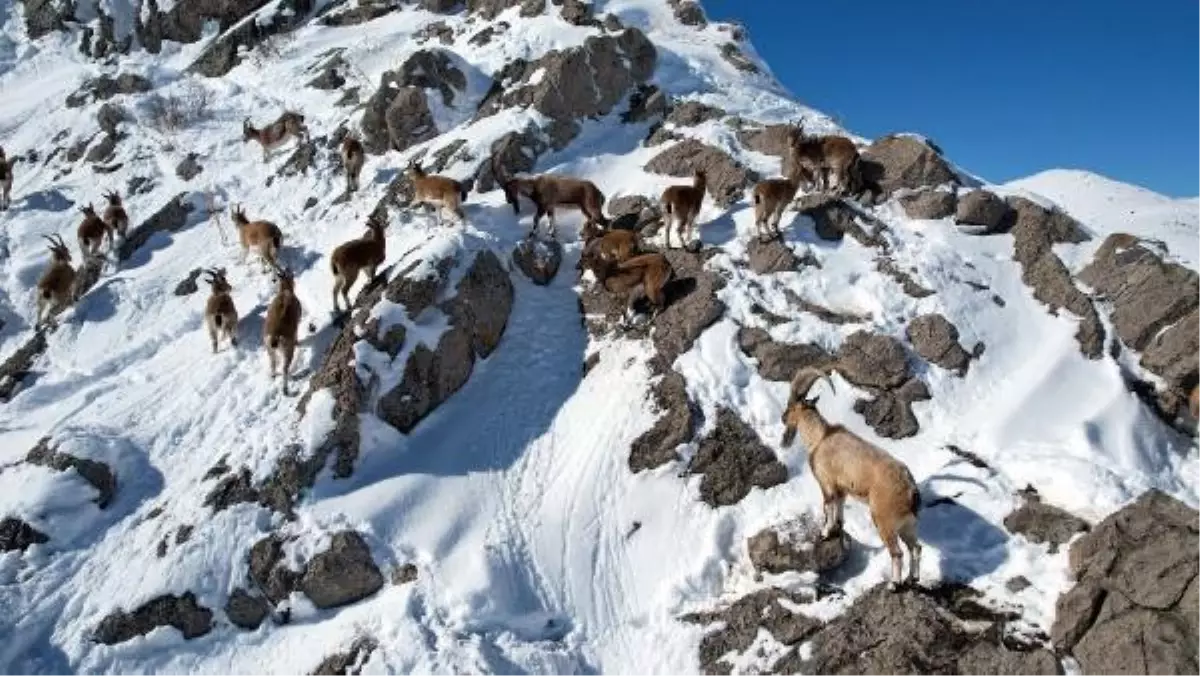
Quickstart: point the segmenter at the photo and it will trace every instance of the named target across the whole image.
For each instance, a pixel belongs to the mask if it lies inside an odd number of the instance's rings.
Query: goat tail
[[[910,509],[913,516],[916,517],[919,513],[923,505],[919,489],[914,488],[911,492],[910,499]]]
[[[757,192],[755,192],[752,197],[753,202],[756,206],[761,205],[762,200],[762,196]]]
[[[223,329],[223,315],[219,314],[215,314],[213,318],[213,323],[216,329]]]
[[[280,251],[282,248],[282,233],[278,232],[272,234],[272,239],[271,237],[272,244],[276,252]]]
[[[331,269],[332,273],[336,276],[340,276],[341,274],[337,261],[332,257],[330,261]]]
[[[273,350],[278,348],[280,343],[280,337],[277,335],[271,334],[273,335],[268,336],[267,341],[268,347]]]

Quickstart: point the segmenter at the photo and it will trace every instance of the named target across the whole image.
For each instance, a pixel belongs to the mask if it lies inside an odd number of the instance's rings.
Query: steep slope
[[[29,12],[40,3],[8,4],[0,48],[3,145],[15,164],[14,208],[0,216],[0,358],[35,344],[33,289],[46,259],[43,236],[59,232],[73,247],[78,206],[120,188],[133,221],[141,234],[62,318],[0,406],[0,563],[0,669],[31,672],[310,672],[330,656],[368,672],[698,672],[726,657],[739,668],[769,670],[813,651],[770,630],[724,652],[709,648],[709,627],[685,619],[775,584],[798,593],[793,609],[817,626],[875,599],[890,562],[862,505],[846,508],[853,553],[831,574],[758,575],[745,550],[749,536],[821,505],[802,447],[779,445],[790,374],[807,359],[837,361],[836,390],[821,393],[821,412],[905,460],[922,487],[925,584],[966,584],[1015,617],[1008,626],[1039,646],[1071,581],[1065,544],[1008,531],[1030,485],[1044,502],[1095,524],[1154,488],[1196,508],[1196,440],[1166,425],[1128,390],[1118,359],[1083,355],[1071,311],[1053,314],[1023,279],[1022,228],[982,236],[948,218],[916,219],[900,204],[908,195],[947,191],[963,202],[974,182],[917,138],[856,139],[879,171],[880,199],[841,203],[807,195],[777,244],[756,243],[747,186],[781,171],[781,126],[802,118],[813,133],[845,133],[823,115],[791,100],[735,26],[708,23],[694,3],[633,0],[538,2],[242,2],[229,17],[178,1],[134,5],[116,0],[98,5],[112,20],[113,55],[77,49],[84,29],[103,36],[105,20],[81,9],[84,27]],[[714,180],[701,214],[701,252],[669,252],[680,281],[654,327],[617,328],[621,300],[576,277],[579,216],[560,217],[563,262],[548,286],[533,284],[510,261],[531,216],[514,214],[495,184],[496,170],[555,172],[593,180],[608,197],[608,210],[660,192],[703,166]],[[268,375],[261,333],[274,282],[254,261],[241,265],[228,205],[279,224],[304,313],[292,398]],[[333,317],[328,252],[360,232],[369,212],[387,214],[387,267],[350,316]],[[1035,179],[1008,186],[1053,199],[1095,237],[1044,245],[1077,273],[1115,223],[1097,201],[1124,189]],[[403,169],[414,159],[473,186],[462,228],[405,204]],[[229,268],[242,345],[212,355],[202,323],[206,290],[174,292],[199,267]],[[289,143],[268,160],[239,136],[243,118],[263,125],[286,108],[304,112],[312,143]],[[348,127],[370,146],[360,192],[346,197],[335,144]],[[1142,214],[1136,235],[1160,238],[1193,271],[1197,234]],[[69,94],[122,73],[145,79],[64,107]]]

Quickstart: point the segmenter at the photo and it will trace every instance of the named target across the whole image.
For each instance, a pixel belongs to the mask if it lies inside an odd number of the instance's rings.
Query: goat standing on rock
[[[77,237],[81,252],[84,258],[101,256],[101,250],[110,230],[104,221],[96,212],[91,203],[79,209],[84,218],[77,229]]]
[[[781,442],[784,447],[790,445],[798,433],[808,450],[809,464],[823,496],[825,521],[822,537],[826,539],[842,529],[844,498],[849,495],[867,503],[877,531],[892,559],[891,590],[897,590],[902,582],[902,553],[899,543],[902,539],[911,557],[908,581],[915,584],[919,578],[921,545],[917,537],[917,517],[920,506],[920,495],[915,481],[905,465],[881,449],[877,448],[843,427],[828,423],[815,408],[819,397],[808,398],[808,392],[819,379],[828,377],[825,373],[809,367],[799,371],[793,380],[789,401],[783,416],[785,431]]]
[[[277,120],[263,128],[255,128],[247,117],[243,124],[243,143],[253,140],[261,145],[264,163],[268,160],[270,152],[281,146],[290,138],[294,138],[298,141],[309,138],[304,115],[286,110]]]
[[[844,195],[854,192],[860,182],[860,158],[856,145],[849,139],[842,136],[809,137],[804,134],[802,123],[798,123],[792,138],[791,149],[795,170],[806,173],[813,178],[813,183],[818,190],[827,191],[835,184],[837,195]]]

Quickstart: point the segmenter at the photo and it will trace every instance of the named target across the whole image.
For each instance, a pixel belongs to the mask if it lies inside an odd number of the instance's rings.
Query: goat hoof
[[[898,592],[901,588],[901,584],[894,581],[888,582],[888,591],[894,593]]]

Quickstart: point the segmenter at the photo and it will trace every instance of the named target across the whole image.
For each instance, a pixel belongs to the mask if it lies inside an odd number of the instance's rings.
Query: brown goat
[[[437,209],[439,224],[444,211],[461,224],[466,220],[461,204],[466,201],[468,194],[467,188],[463,183],[447,177],[427,174],[419,163],[414,163],[405,171],[413,186],[413,204],[424,204]]]
[[[785,210],[795,197],[798,187],[798,181],[794,177],[785,179],[766,179],[756,184],[753,190],[752,197],[754,208],[756,233],[760,241],[767,241],[781,235],[779,224]]]
[[[277,358],[282,360],[282,390],[284,395],[288,395],[288,379],[295,350],[298,340],[298,330],[302,312],[301,305],[294,292],[294,279],[290,271],[276,266],[274,269],[278,280],[277,292],[269,305],[264,326],[264,340],[268,353],[271,377],[274,378],[277,372]]]
[[[122,198],[115,192],[107,192],[105,196],[107,203],[102,220],[106,225],[110,248],[115,246],[116,237],[119,236],[122,240],[126,240],[129,223],[129,218],[123,206]]]
[[[587,241],[576,269],[593,269],[596,263],[616,264],[629,259],[642,252],[636,232],[626,230],[609,230]]]
[[[791,140],[792,160],[796,169],[810,176],[815,187],[822,191],[828,191],[832,186],[836,186],[836,194],[843,195],[856,192],[861,182],[858,149],[851,140],[842,136],[810,137],[805,136],[802,123],[798,123]]]
[[[231,218],[238,231],[242,252],[241,260],[244,264],[248,253],[252,248],[257,253],[265,271],[278,266],[278,255],[282,245],[282,232],[274,223],[262,220],[250,222],[240,205],[235,205],[231,211]]]
[[[641,254],[620,262],[614,262],[600,255],[600,246],[583,251],[580,264],[583,269],[592,271],[598,283],[609,292],[627,294],[628,300],[623,323],[629,325],[637,301],[646,296],[654,308],[649,321],[653,321],[666,306],[666,285],[674,278],[674,271],[666,257],[658,253]]]
[[[665,223],[666,248],[670,248],[670,237],[672,226],[678,224],[679,237],[685,245],[690,242],[695,230],[695,224],[704,200],[706,188],[706,172],[698,169],[694,174],[692,186],[677,185],[666,188],[661,195],[660,201]]]
[[[96,212],[90,203],[80,208],[80,212],[85,216],[77,229],[77,237],[83,258],[98,256],[108,233],[108,227],[100,216]]]
[[[493,172],[503,189],[506,200],[512,207],[515,214],[520,215],[520,197],[524,196],[534,203],[536,210],[529,236],[535,235],[542,216],[547,216],[549,221],[549,234],[553,239],[556,234],[555,208],[571,208],[580,210],[586,218],[584,229],[588,230],[593,223],[607,228],[609,221],[602,212],[606,197],[591,181],[546,174],[529,177],[506,177],[493,160]]]
[[[348,134],[341,140],[340,152],[346,176],[348,193],[357,192],[359,188],[359,178],[365,162],[365,153],[362,143],[356,138]]]
[[[212,347],[212,351],[216,354],[218,347],[218,342],[221,335],[227,336],[232,347],[237,347],[237,339],[236,335],[238,316],[231,294],[232,288],[226,278],[226,272],[224,268],[217,269],[207,269],[203,271],[206,276],[206,282],[210,285],[211,291],[210,296],[207,300],[205,311],[205,321]]]
[[[867,503],[875,526],[892,559],[891,589],[896,590],[902,582],[902,553],[899,542],[903,541],[911,556],[908,580],[915,583],[919,578],[921,545],[917,537],[917,517],[920,507],[920,496],[916,483],[907,467],[892,456],[841,426],[828,423],[816,408],[819,397],[808,398],[808,392],[816,381],[827,376],[816,368],[806,367],[798,372],[793,380],[788,405],[783,415],[785,430],[781,443],[784,447],[790,445],[798,433],[808,451],[810,467],[822,493],[825,519],[822,537],[827,539],[842,528],[844,498],[849,495]]]
[[[264,163],[269,157],[269,153],[281,146],[290,138],[294,138],[298,141],[309,137],[304,115],[286,110],[277,120],[262,128],[255,128],[251,123],[249,118],[245,119],[243,125],[243,143],[253,140],[261,145]]]
[[[12,167],[13,163],[7,159],[4,149],[0,146],[0,210],[7,210],[11,204],[11,191],[13,183],[13,174]]]
[[[65,308],[73,301],[76,272],[71,263],[71,253],[59,234],[52,237],[44,236],[50,243],[49,249],[52,257],[50,264],[43,273],[37,284],[37,315],[34,328],[39,329]]]
[[[1188,398],[1188,409],[1191,415],[1195,419],[1200,419],[1200,386],[1194,386],[1191,391]]]
[[[343,243],[334,250],[330,258],[332,271],[335,279],[333,289],[334,312],[339,312],[339,291],[345,301],[346,309],[350,309],[351,303],[348,293],[356,281],[360,271],[365,270],[367,274],[368,284],[374,279],[377,268],[386,260],[386,222],[372,214],[367,221],[368,230],[363,237]]]

